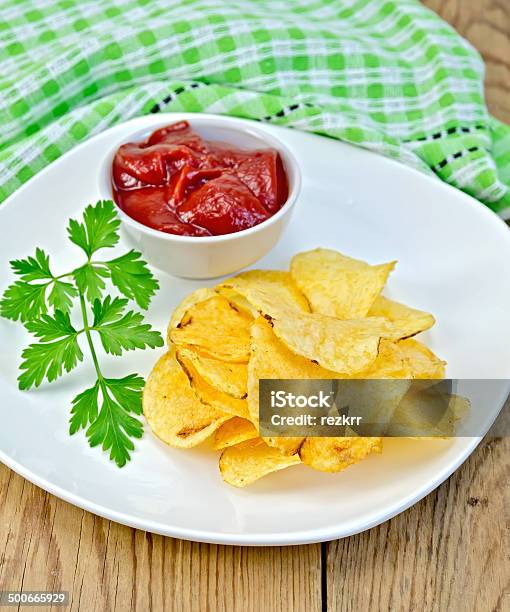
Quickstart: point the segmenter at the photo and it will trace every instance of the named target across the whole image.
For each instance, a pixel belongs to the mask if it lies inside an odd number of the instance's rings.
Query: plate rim
[[[140,518],[112,510],[54,484],[25,467],[0,449],[0,462],[33,484],[69,503],[106,519],[131,527],[170,537],[206,543],[227,545],[272,546],[310,544],[346,537],[365,531],[385,522],[409,508],[434,490],[458,469],[477,447],[484,436],[464,438],[469,441],[464,449],[437,474],[404,499],[386,508],[386,512],[377,514],[359,525],[343,528],[339,525],[286,533],[262,533],[256,534],[215,532],[169,526],[159,522]],[[427,180],[434,184],[439,191],[443,190],[462,200],[494,226],[494,230],[500,232],[502,238],[510,242],[510,231],[502,218],[471,196],[443,182],[436,176],[423,173],[398,161],[381,155],[376,152],[338,140],[340,146],[355,149],[378,159],[384,172],[408,172],[417,180]],[[130,126],[153,126],[164,121],[201,117],[212,120],[222,116],[209,113],[193,113],[177,112],[138,116],[111,126],[74,147],[39,171],[5,200],[0,206],[0,219],[4,208],[12,206],[12,202],[38,179],[68,157],[74,155],[108,133]],[[275,127],[285,130],[300,131],[286,126],[277,126],[243,118],[228,117],[241,124],[255,125],[262,129]],[[510,391],[510,381],[506,381],[506,390],[495,419],[503,407]]]
[[[381,524],[403,512],[420,501],[445,481],[460,467],[476,448],[483,437],[473,437],[462,453],[442,470],[434,480],[428,482],[416,493],[411,494],[403,501],[396,504],[384,513],[352,529],[333,528],[329,527],[298,532],[292,534],[246,534],[214,532],[180,528],[171,528],[155,521],[137,519],[129,515],[110,510],[53,484],[24,467],[0,450],[0,462],[33,484],[64,501],[98,516],[129,527],[169,537],[202,543],[241,546],[282,546],[303,545],[330,541],[356,535]]]

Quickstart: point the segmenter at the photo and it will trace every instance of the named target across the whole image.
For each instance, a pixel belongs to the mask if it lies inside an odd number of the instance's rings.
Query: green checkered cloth
[[[318,133],[370,149],[432,174],[472,195],[503,216],[510,214],[510,129],[489,116],[483,96],[483,63],[477,52],[437,15],[412,0],[0,0],[0,202],[44,167],[78,143],[124,120],[147,113],[182,111],[227,114]]]

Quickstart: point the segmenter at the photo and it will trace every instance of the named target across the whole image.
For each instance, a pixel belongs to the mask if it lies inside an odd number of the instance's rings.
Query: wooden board
[[[207,545],[171,539],[122,526],[85,512],[44,492],[0,465],[0,590],[68,590],[72,596],[71,610],[104,611],[159,610],[233,610],[254,611],[259,610],[314,611],[321,609],[321,545],[296,547],[248,548]]]
[[[327,558],[328,609],[357,612],[361,610],[430,611],[471,612],[510,611],[510,466],[510,438],[485,440],[459,471],[444,484],[414,507],[377,528],[359,535],[329,543]]]

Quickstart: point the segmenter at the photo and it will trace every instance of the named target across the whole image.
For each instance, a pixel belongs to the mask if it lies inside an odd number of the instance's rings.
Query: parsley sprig
[[[101,370],[93,339],[98,339],[106,353],[119,356],[125,351],[163,346],[162,336],[144,321],[141,312],[127,310],[129,301],[135,302],[140,309],[147,309],[159,286],[139,252],[132,250],[114,259],[99,261],[92,258],[100,250],[113,247],[118,243],[120,222],[111,201],[101,201],[86,207],[81,221],[70,219],[67,230],[69,240],[82,250],[86,258],[84,264],[67,273],[57,276],[52,273],[49,255],[37,247],[34,255],[10,262],[13,271],[20,278],[7,288],[0,302],[0,315],[14,321],[20,321],[38,341],[23,349],[18,382],[21,390],[39,386],[45,379],[50,382],[75,368],[85,358],[80,342],[85,341],[95,369],[96,379],[94,385],[77,395],[72,401],[70,435],[84,429],[91,447],[100,446],[120,468],[125,465],[134,449],[133,439],[142,437],[144,427],[137,417],[142,411],[141,395],[145,381],[138,374],[131,374],[122,378],[107,378]],[[106,294],[107,282],[111,283],[123,297]],[[76,327],[71,318],[74,306],[79,313],[80,324]]]

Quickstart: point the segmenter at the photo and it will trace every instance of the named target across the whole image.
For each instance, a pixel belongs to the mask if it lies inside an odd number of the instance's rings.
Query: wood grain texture
[[[166,538],[115,524],[74,507],[35,487],[3,466],[0,466],[0,590],[68,590],[71,596],[70,610],[104,611],[153,610],[195,611],[200,610],[255,612],[261,610],[315,612],[321,609],[321,572],[320,545],[298,547],[244,548],[200,544]]]
[[[327,556],[328,609],[355,612],[362,610],[480,612],[510,611],[510,465],[508,461],[510,450],[510,437],[484,441],[463,466],[444,484],[414,507],[381,526],[359,535],[330,543]]]
[[[483,56],[486,64],[486,75],[485,82],[486,98],[489,109],[493,115],[506,123],[510,123],[510,2],[506,0],[424,0],[423,4],[436,12],[473,44]]]
[[[321,611],[323,593],[329,610],[350,611],[366,610],[419,611],[510,611],[510,520],[509,475],[510,438],[484,442],[456,474],[419,504],[398,517],[366,533],[326,545],[321,574],[321,549],[320,545],[286,548],[237,548],[196,544],[148,534],[95,517],[47,494],[0,465],[0,589],[59,589],[71,591],[71,610],[104,611],[220,610],[238,611]],[[510,0],[427,0],[423,2],[447,20],[480,50],[487,63],[486,91],[489,107],[495,116],[510,123]]]

